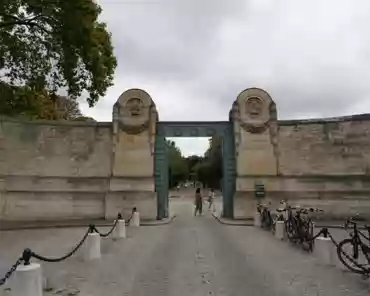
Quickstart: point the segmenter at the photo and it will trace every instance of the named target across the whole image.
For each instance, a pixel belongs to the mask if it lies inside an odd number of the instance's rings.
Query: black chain
[[[94,225],[94,230],[102,237],[106,237],[110,235],[116,227],[118,222],[118,219],[117,219],[110,230],[106,233],[101,233]]]
[[[88,229],[81,240],[76,246],[75,248],[70,251],[70,252],[63,256],[58,258],[48,258],[37,254],[31,251],[30,255],[33,257],[42,261],[49,262],[59,262],[64,260],[72,256],[83,244],[87,238],[89,233],[92,233],[95,227],[94,225],[90,225]]]
[[[31,257],[33,257],[42,261],[49,262],[59,262],[64,260],[72,256],[76,251],[80,249],[80,248],[87,239],[89,233],[93,233],[95,231],[104,237],[109,235],[113,231],[117,224],[118,220],[122,220],[122,216],[119,212],[117,219],[109,232],[104,234],[100,233],[94,225],[90,224],[88,229],[81,240],[70,252],[63,256],[58,258],[48,258],[40,255],[32,251],[28,247],[24,250],[22,255],[10,269],[3,278],[0,278],[0,286],[4,285],[6,282],[15,271],[20,264],[24,261],[24,265],[29,265]],[[136,210],[135,207],[133,212]]]
[[[366,264],[360,264],[355,261],[352,257],[347,254],[342,250],[340,250],[343,255],[350,261],[359,268],[363,270],[365,272],[370,270],[364,266],[368,265]],[[339,244],[336,242],[332,235],[328,232],[328,235],[331,240],[338,250],[338,248]]]
[[[317,238],[322,235],[326,238],[328,233],[327,228],[322,228],[316,235],[311,238],[306,238],[304,239],[308,242],[316,239]]]
[[[134,213],[137,212],[137,208],[135,206],[132,210],[131,216],[129,218],[126,222],[126,224],[125,222],[126,226],[130,224],[129,223],[132,218]]]
[[[4,277],[0,279],[0,286],[4,285],[6,282],[11,276],[15,271],[20,264],[22,263],[23,259],[23,257],[20,257],[16,262],[5,275]]]

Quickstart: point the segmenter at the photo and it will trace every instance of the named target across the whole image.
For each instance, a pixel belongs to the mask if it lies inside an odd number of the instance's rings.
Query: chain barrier
[[[332,242],[336,247],[337,251],[340,250],[341,254],[343,255],[357,267],[361,269],[365,272],[368,272],[369,270],[370,269],[365,267],[364,268],[365,264],[361,264],[357,263],[354,259],[342,250],[339,247],[339,245],[333,237],[329,231],[328,233],[328,237],[330,238]]]
[[[306,240],[306,241],[310,241],[314,240],[320,236],[323,235],[324,237],[328,237],[328,229],[326,228],[322,228],[316,235],[311,238],[307,239]]]
[[[86,240],[88,236],[88,234],[93,232],[95,227],[94,225],[90,225],[88,229],[81,240],[70,252],[63,256],[58,258],[50,258],[42,256],[30,250],[30,257],[32,257],[38,259],[42,261],[49,262],[60,262],[70,257],[76,252],[77,252]]]
[[[85,242],[87,238],[89,233],[97,232],[100,236],[105,237],[109,236],[113,231],[118,224],[118,220],[122,220],[122,215],[119,213],[115,222],[109,232],[105,233],[100,233],[94,224],[90,224],[87,230],[81,240],[70,252],[63,256],[58,258],[51,258],[42,256],[34,252],[28,248],[24,249],[22,256],[18,259],[14,265],[12,265],[8,272],[7,272],[3,278],[0,278],[0,286],[4,285],[6,282],[16,270],[19,265],[23,262],[24,265],[29,265],[31,258],[34,258],[42,261],[49,262],[60,262],[67,259],[77,252]],[[136,210],[136,208],[133,208],[133,214]]]
[[[342,255],[343,255],[352,263],[357,267],[364,271],[365,272],[369,272],[369,268],[363,267],[367,265],[368,264],[361,264],[357,263],[354,259],[342,250],[339,247],[339,245],[334,238],[327,228],[322,228],[316,235],[306,241],[316,240],[315,239],[322,235],[326,238],[329,237],[331,241],[335,246],[338,252],[340,251]],[[364,238],[368,238],[365,235],[360,232],[359,232]],[[291,238],[294,239],[299,239],[299,237],[295,238]]]
[[[6,282],[11,276],[15,271],[20,264],[22,263],[23,259],[21,256],[16,262],[16,263],[12,265],[12,266],[9,270],[5,275],[4,277],[0,279],[0,286],[4,285]]]
[[[125,222],[126,226],[130,224],[129,223],[132,218],[134,213],[137,212],[137,208],[135,206],[132,210],[131,216],[129,218],[126,222],[126,224]]]
[[[98,230],[94,225],[93,228],[94,226],[94,231],[100,235],[102,237],[106,237],[110,235],[116,227],[118,223],[118,221],[122,219],[122,216],[119,215],[116,220],[114,224],[113,224],[111,228],[107,233],[103,233]]]

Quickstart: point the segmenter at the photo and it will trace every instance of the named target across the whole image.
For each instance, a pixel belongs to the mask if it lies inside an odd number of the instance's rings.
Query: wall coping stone
[[[7,122],[24,124],[31,125],[44,125],[57,126],[88,127],[110,127],[112,126],[112,122],[95,122],[91,121],[87,122],[83,121],[63,120],[29,120],[23,119],[4,116],[0,116],[0,122],[3,123]]]
[[[317,124],[334,123],[338,122],[359,121],[370,121],[370,113],[365,113],[367,114],[359,114],[347,116],[336,117],[322,118],[306,119],[284,120],[278,120],[278,125],[282,126],[286,126],[304,124]]]

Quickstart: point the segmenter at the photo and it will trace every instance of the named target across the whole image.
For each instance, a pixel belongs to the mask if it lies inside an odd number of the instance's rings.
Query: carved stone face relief
[[[138,117],[143,115],[144,104],[143,103],[140,99],[136,98],[130,98],[126,103],[126,109],[131,117]]]
[[[255,97],[252,97],[248,99],[245,104],[245,109],[250,118],[254,119],[260,117],[262,113],[263,109],[263,104],[261,100],[259,98]]]
[[[268,93],[261,89],[257,88],[250,88],[241,92],[238,96],[236,101],[234,102],[231,114],[232,121],[238,122],[243,129],[251,133],[261,133],[265,131],[270,125],[271,120],[276,120],[276,109],[273,109],[275,105],[272,100]]]
[[[117,133],[119,129],[129,134],[137,134],[141,133],[145,130],[148,130],[150,124],[154,119],[154,129],[157,118],[157,114],[154,102],[152,100],[148,94],[144,91],[139,89],[131,89],[124,92],[118,99],[115,105],[113,110],[114,132]]]

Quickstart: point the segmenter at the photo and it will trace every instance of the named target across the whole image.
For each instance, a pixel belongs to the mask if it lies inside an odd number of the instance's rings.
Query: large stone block
[[[236,153],[236,158],[237,176],[254,175],[277,175],[277,160],[276,155],[278,151],[277,144],[277,137],[276,108],[274,103],[268,93],[258,88],[250,88],[240,93],[233,105],[231,113],[231,118],[234,124],[234,130]]]
[[[279,121],[279,143],[280,155],[278,160],[280,174],[287,175],[368,175],[370,171],[370,116],[363,115],[330,119],[312,120]]]
[[[10,175],[4,177],[3,188],[7,191],[32,192],[100,192],[105,193],[109,188],[109,178],[93,177],[56,177],[40,176]]]
[[[234,207],[235,216],[241,218],[244,212],[244,218],[252,218],[253,214],[251,208],[255,207],[257,200],[254,196],[254,184],[259,183],[265,184],[266,193],[266,197],[260,200],[263,204],[270,204],[272,209],[277,208],[282,199],[293,205],[299,205],[305,207],[317,207],[324,210],[327,219],[341,217],[341,218],[353,215],[370,218],[369,198],[370,192],[368,185],[368,180],[362,176],[355,176],[344,178],[340,176],[322,176],[310,177],[306,176],[296,177],[267,177],[246,177],[237,179],[237,191],[235,196]]]
[[[123,178],[113,177],[115,178],[111,178],[110,183],[109,191],[113,192],[120,191],[129,191],[129,192],[133,191],[154,192],[155,188],[155,181],[153,177],[143,178],[135,177],[127,178]]]
[[[0,175],[27,175],[64,177],[75,176],[106,177],[110,175],[111,159],[111,150],[112,144],[110,126],[104,123],[55,122],[49,121],[41,121],[23,122],[6,119],[2,119],[2,126],[0,138],[5,139],[0,141]]]
[[[155,105],[151,98],[145,91],[138,89],[130,89],[121,95],[114,106],[113,111],[113,176],[124,177],[153,177],[154,173],[154,142],[156,129],[157,113]]]
[[[38,221],[47,220],[51,221],[77,219],[100,219],[104,218],[105,211],[104,206],[104,193],[78,193],[50,192],[7,192],[2,195],[0,202],[0,219],[7,221]]]
[[[130,217],[134,206],[140,213],[140,217],[144,220],[152,219],[156,219],[157,213],[157,200],[155,192],[141,191],[124,191],[120,192],[111,192],[106,195],[105,202],[105,219],[114,219],[118,213],[123,213],[125,217]]]
[[[154,169],[154,161],[149,140],[148,131],[144,131],[137,135],[127,134],[123,132],[117,135],[118,138],[115,150],[113,169],[113,175],[121,177],[152,177]]]

